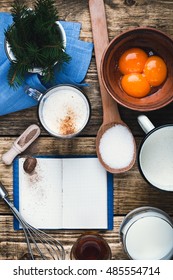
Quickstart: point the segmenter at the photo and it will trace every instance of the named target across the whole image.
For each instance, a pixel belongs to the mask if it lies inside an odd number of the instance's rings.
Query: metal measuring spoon
[[[103,166],[106,170],[112,173],[121,173],[126,171],[130,169],[134,165],[136,158],[136,146],[134,138],[130,130],[126,124],[122,120],[119,113],[117,104],[107,92],[102,82],[100,71],[100,66],[103,53],[109,43],[107,28],[106,18],[103,0],[89,0],[89,5],[92,27],[93,39],[96,59],[96,63],[99,81],[103,110],[103,122],[97,134],[96,141],[96,150],[98,158]],[[104,162],[100,153],[100,140],[105,132],[110,128],[115,125],[121,125],[127,128],[129,133],[132,135],[133,140],[134,150],[131,162],[126,166],[122,168],[113,168]]]

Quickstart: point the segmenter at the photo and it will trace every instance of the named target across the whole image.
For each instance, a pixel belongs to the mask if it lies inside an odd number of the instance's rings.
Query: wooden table
[[[114,227],[113,231],[99,232],[108,242],[111,248],[113,259],[129,259],[123,251],[119,238],[119,227],[124,216],[130,211],[137,207],[149,205],[163,210],[173,217],[173,193],[162,192],[149,186],[143,179],[139,173],[137,164],[128,172],[114,176]],[[109,37],[111,39],[129,28],[143,26],[154,27],[166,33],[173,38],[173,1],[143,0],[104,0],[107,18]],[[85,81],[91,85],[84,89],[91,103],[92,111],[91,120],[80,136],[73,139],[66,140],[62,140],[51,137],[43,130],[39,139],[35,142],[26,150],[25,154],[33,155],[40,154],[54,154],[65,155],[69,154],[96,155],[95,144],[95,136],[102,122],[102,108],[94,54]],[[26,242],[22,232],[15,232],[13,229],[13,217],[10,211],[2,201],[0,203],[0,259],[22,259],[27,252]],[[0,153],[1,155],[8,150],[13,142],[30,124],[35,123],[39,124],[37,116],[37,108],[32,108],[27,110],[0,117]],[[84,0],[57,0],[57,6],[61,20],[82,22],[82,28],[80,38],[86,41],[92,41],[91,25],[88,5],[88,1]],[[138,146],[144,135],[137,122],[138,112],[133,111],[119,106],[120,113],[122,118],[130,128],[135,137]],[[53,236],[59,239],[64,245],[66,253],[66,259],[69,259],[69,253],[73,243],[80,235],[84,231],[60,230],[50,232]],[[151,119],[155,126],[167,123],[173,123],[173,103],[157,111],[145,114]],[[12,167],[7,167],[0,161],[0,170],[1,180],[8,190],[12,200]],[[10,11],[12,0],[1,0],[0,11]],[[27,1],[29,5],[34,1]]]

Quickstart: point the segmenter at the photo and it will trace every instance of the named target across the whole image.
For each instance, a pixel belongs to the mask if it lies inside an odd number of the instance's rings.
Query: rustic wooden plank
[[[17,259],[23,259],[27,252],[27,248],[23,232],[21,231],[13,231],[13,216],[0,216],[0,225],[1,223],[0,232],[0,260],[6,259],[10,260]],[[123,217],[116,217],[114,220],[114,231],[94,231],[94,233],[99,233],[108,243],[111,249],[112,253],[112,259],[128,259],[127,255],[124,252],[120,241],[119,234],[119,228]],[[78,231],[80,230],[74,231],[57,231],[53,230],[51,231],[45,231],[64,244],[63,245],[65,250],[66,255],[66,259],[69,259],[70,249],[71,251],[72,246],[78,237],[86,231]]]
[[[166,192],[158,190],[148,185],[144,180],[140,174],[136,163],[134,167],[129,171],[122,174],[118,174],[114,175],[114,215],[125,215],[130,211],[137,207],[146,206],[151,206],[160,208],[169,213],[167,214],[173,215],[173,206],[172,202],[173,198],[173,192]],[[56,139],[52,137],[40,137],[25,151],[24,155],[83,155],[96,155],[95,144],[95,137],[87,137],[68,139],[66,140]],[[1,180],[4,184],[8,188],[10,197],[12,200],[12,166],[5,166],[1,161],[0,165],[1,175]],[[15,138],[2,138],[1,136],[0,154],[2,154],[9,149],[11,145]],[[9,209],[3,205],[2,200],[0,203],[0,213],[10,213]],[[141,139],[137,137],[137,147]]]
[[[140,0],[132,1],[117,1],[115,0],[113,1],[105,0],[108,23],[110,38],[112,38],[116,35],[128,29],[141,26],[145,26],[157,28],[165,32],[170,35],[173,35],[173,23],[171,20],[171,8],[173,8],[173,3],[167,4],[169,3],[164,3],[165,1]],[[134,5],[127,5],[131,2]]]
[[[172,14],[173,2],[169,1],[145,0],[127,1],[129,0],[121,1],[123,0],[105,0],[105,5],[107,17],[110,39],[121,32],[127,29],[140,26],[144,26],[155,27],[162,30],[170,35],[173,35],[173,29]],[[91,31],[90,19],[88,7],[88,2],[84,0],[57,0],[56,5],[59,12],[59,17],[61,20],[72,21],[77,21],[82,23],[82,29],[81,38],[92,38]],[[13,3],[13,0],[1,0],[1,5],[0,10],[4,12],[5,11],[10,11],[11,4]],[[31,7],[34,1],[27,1],[27,5]],[[132,2],[132,5],[128,4]]]
[[[0,136],[10,136],[19,135],[30,125],[34,123],[38,124],[41,128],[41,134],[47,136],[48,134],[42,127],[38,119],[37,108],[35,107],[15,113],[0,117]],[[91,136],[89,135],[95,136],[102,122],[102,109],[100,97],[99,88],[97,81],[91,83],[89,88],[85,88],[84,91],[88,97],[90,101],[91,105],[91,118],[85,129],[81,132],[80,136]],[[169,123],[173,123],[173,102],[162,109],[151,112],[144,113],[148,116],[155,126],[163,125]],[[139,126],[137,120],[137,116],[141,114],[141,112],[134,111],[123,107],[119,105],[120,114],[123,120],[129,127],[134,135],[135,136],[144,136],[144,132],[142,130]]]

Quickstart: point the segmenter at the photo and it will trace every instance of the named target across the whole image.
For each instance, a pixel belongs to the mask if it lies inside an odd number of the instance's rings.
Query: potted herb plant
[[[22,84],[28,72],[34,72],[42,74],[42,78],[44,82],[48,82],[54,79],[54,67],[58,62],[59,70],[63,63],[68,63],[71,57],[65,52],[66,42],[66,38],[64,30],[62,26],[58,21],[58,14],[54,0],[36,0],[33,9],[29,9],[25,4],[25,1],[15,0],[13,3],[11,12],[14,23],[5,30],[5,45],[7,54],[11,62],[8,74],[8,81],[10,86],[18,86]]]

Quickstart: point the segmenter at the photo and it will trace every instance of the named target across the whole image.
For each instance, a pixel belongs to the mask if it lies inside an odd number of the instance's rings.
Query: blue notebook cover
[[[102,228],[98,228],[98,229],[106,230],[112,230],[113,228],[113,175],[110,173],[105,171],[105,173],[107,184],[107,227]],[[19,157],[14,160],[13,167],[13,190],[14,204],[17,209],[21,212],[19,208],[20,202],[19,203],[20,197],[20,187],[19,189],[20,179],[21,173],[19,172],[20,166],[19,161],[20,157]],[[36,157],[39,161],[39,157],[41,159],[69,159],[94,158],[98,159],[97,158],[96,156],[36,156]],[[17,230],[21,229],[21,228],[17,219],[15,217],[14,220],[14,229]],[[78,228],[74,227],[69,228],[59,228],[61,227],[49,228],[50,229],[86,229],[84,228],[80,228],[80,225]],[[79,177],[79,174],[75,174],[73,175]],[[97,229],[97,228],[93,227],[94,228],[91,227],[90,229]],[[44,229],[45,228],[39,227],[40,228]],[[32,186],[33,188],[33,184],[31,184]],[[85,228],[88,230],[89,228]],[[23,171],[22,171],[22,172],[26,173]]]

